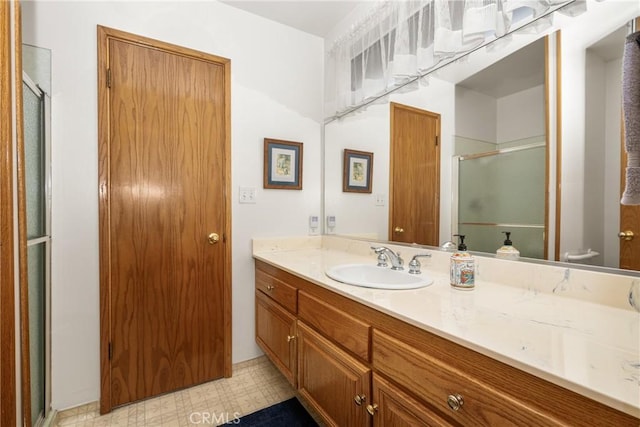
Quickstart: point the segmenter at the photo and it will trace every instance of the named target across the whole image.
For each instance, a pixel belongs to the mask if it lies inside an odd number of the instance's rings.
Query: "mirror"
[[[613,92],[603,92],[606,87],[614,86],[601,80],[608,75],[610,82],[617,77],[614,72],[622,53],[622,45],[607,37],[612,33],[621,34],[629,31],[628,21],[640,15],[640,3],[619,1],[589,2],[585,13],[573,18],[555,14],[553,26],[540,33],[526,27],[428,75],[410,91],[396,92],[325,125],[325,215],[335,216],[335,227],[325,229],[329,233],[387,241],[398,224],[390,224],[390,205],[393,201],[390,191],[390,102],[440,114],[439,153],[439,203],[438,234],[440,243],[450,240],[455,233],[479,235],[478,231],[469,231],[469,227],[490,230],[484,244],[476,246],[468,236],[469,250],[494,253],[504,239],[501,231],[512,231],[512,239],[524,256],[564,260],[566,255],[599,252],[597,256],[580,262],[617,268],[619,260],[619,248],[620,138],[620,110]],[[541,195],[539,182],[534,189],[520,190],[523,201],[513,203],[518,206],[529,202],[524,214],[536,213],[535,217],[516,220],[510,218],[483,219],[461,217],[460,168],[466,169],[465,162],[484,174],[511,167],[513,160],[502,161],[503,155],[477,157],[477,166],[457,156],[499,151],[515,146],[526,148],[508,154],[522,165],[539,164],[546,149],[550,151],[550,167],[537,168],[535,175],[548,181],[549,196]],[[343,193],[342,188],[342,157],[344,148],[374,153],[372,192],[368,194]],[[483,93],[479,82],[490,78],[507,85],[512,83],[517,90],[483,104],[463,103],[471,98],[470,91]],[[544,77],[544,59],[537,59],[525,68],[532,73],[512,72],[510,77],[503,75],[498,63],[523,63],[523,58],[534,58],[534,52],[544,51],[544,37],[551,36],[547,54],[551,72]],[[507,119],[505,124],[523,132],[507,139],[498,119],[494,131],[487,132],[488,115],[499,115],[497,108],[486,108],[490,104],[502,105],[501,111],[515,113],[527,109],[527,113]],[[556,195],[555,150],[558,145],[561,152],[561,193]],[[562,67],[561,81],[555,82],[555,63],[557,55]],[[559,116],[554,109],[556,92],[562,96],[562,109]],[[499,202],[487,200],[483,206],[502,212]],[[497,174],[482,180],[501,183],[509,179]],[[561,30],[560,54],[556,55],[556,30]],[[526,74],[531,80],[528,84],[512,81]],[[545,103],[544,94],[546,83],[552,98]],[[511,176],[523,167],[517,166],[505,175]],[[519,93],[521,100],[502,99]],[[478,201],[469,200],[468,206],[479,208]],[[494,223],[500,226],[474,224],[479,222]],[[493,160],[498,160],[499,166],[488,166]],[[537,159],[534,163],[527,160],[529,154]],[[528,90],[530,102],[522,101]],[[618,52],[616,58],[603,52]],[[556,196],[560,215],[556,218]],[[600,92],[590,92],[589,88],[599,88]],[[555,129],[559,117],[561,129]]]

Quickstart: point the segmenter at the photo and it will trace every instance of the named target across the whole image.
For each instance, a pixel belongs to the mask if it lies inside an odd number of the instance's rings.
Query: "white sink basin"
[[[410,274],[405,270],[399,271],[367,264],[345,264],[332,267],[326,270],[326,275],[332,279],[346,284],[363,287],[383,289],[414,289],[428,286],[432,284],[433,280],[428,276],[423,273],[418,275]]]

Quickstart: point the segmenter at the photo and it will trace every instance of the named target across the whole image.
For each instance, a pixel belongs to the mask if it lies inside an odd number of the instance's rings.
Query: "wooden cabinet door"
[[[391,383],[376,374],[373,374],[373,397],[371,405],[374,412],[373,421],[373,427],[433,427],[450,426],[449,422],[445,420],[410,396],[400,390]]]
[[[370,417],[366,411],[370,392],[370,369],[314,331],[302,322],[298,322],[298,376],[299,392],[314,409],[323,417],[326,424],[332,426],[347,426],[354,427],[370,425]],[[359,406],[354,400],[357,395],[365,400]]]
[[[296,353],[295,336],[296,318],[260,291],[256,291],[256,342],[294,387],[296,386]]]

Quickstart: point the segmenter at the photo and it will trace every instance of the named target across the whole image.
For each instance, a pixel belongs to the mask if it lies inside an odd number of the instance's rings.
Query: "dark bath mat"
[[[232,424],[249,427],[313,427],[317,427],[317,424],[298,400],[294,397],[290,399],[244,416],[239,419],[231,421],[227,424]]]

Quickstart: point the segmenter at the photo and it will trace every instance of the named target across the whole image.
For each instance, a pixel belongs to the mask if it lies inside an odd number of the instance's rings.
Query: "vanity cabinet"
[[[371,421],[366,410],[366,400],[370,390],[370,368],[353,357],[300,321],[298,321],[298,389],[301,395],[322,417],[327,425],[340,427],[344,426],[365,427],[369,425]]]
[[[375,330],[373,336],[373,349],[374,369],[408,388],[430,406],[444,413],[458,423],[464,425],[515,425],[548,426],[558,425],[562,422],[540,408],[534,408],[512,396],[478,379],[473,372],[466,372],[450,365],[447,359],[440,359],[383,332]],[[496,376],[502,375],[501,371],[494,366]]]
[[[507,425],[530,426],[639,426],[639,419],[482,354],[344,296],[260,261],[256,261],[256,340],[268,356],[328,425],[337,426],[486,426]]]
[[[256,342],[294,387],[296,386],[296,347],[295,343],[296,331],[296,320],[295,316],[288,312],[260,291],[256,291]]]
[[[296,278],[274,269],[267,271],[256,269],[255,282],[256,291],[255,322],[256,342],[294,387],[296,386],[297,347],[295,341],[296,335],[297,289],[295,285],[289,284],[295,282]]]

